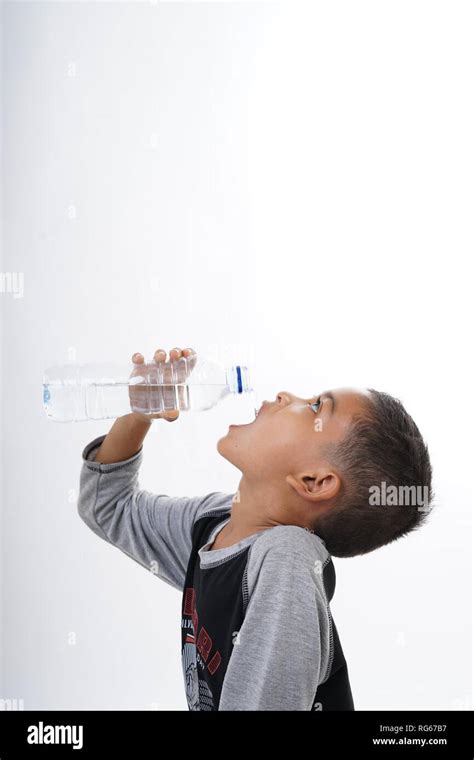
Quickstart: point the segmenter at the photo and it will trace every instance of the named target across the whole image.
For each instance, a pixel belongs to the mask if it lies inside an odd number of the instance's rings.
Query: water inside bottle
[[[185,384],[163,385],[130,385],[126,383],[91,383],[84,385],[69,383],[43,383],[43,405],[47,416],[53,420],[66,422],[91,420],[112,419],[134,411],[144,414],[156,414],[177,409],[181,411],[204,411],[212,408],[227,394],[224,386],[212,384],[191,386]],[[255,415],[254,392],[250,391],[238,397],[244,403],[240,408],[245,417]]]
[[[226,370],[226,378],[219,372],[213,377],[206,378],[203,371],[202,379],[194,370],[191,383],[185,373],[181,372],[174,366],[158,368],[155,364],[141,368],[135,367],[131,373],[129,367],[107,363],[94,365],[78,365],[74,364],[48,368],[43,380],[43,404],[47,417],[59,421],[73,421],[111,419],[133,412],[154,415],[173,410],[186,411],[200,411],[214,408],[226,395],[239,402],[228,404],[228,414],[233,414],[233,404],[237,416],[246,422],[255,419],[257,404],[255,391],[249,387],[247,368],[239,365],[242,374],[241,383],[236,387],[235,378],[232,372]]]

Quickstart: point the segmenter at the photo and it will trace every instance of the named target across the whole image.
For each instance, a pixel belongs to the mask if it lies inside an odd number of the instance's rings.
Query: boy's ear
[[[303,473],[295,475],[289,475],[285,478],[288,485],[294,489],[299,496],[309,501],[316,502],[332,499],[337,496],[341,488],[341,481],[339,475],[331,471],[321,471],[321,474],[311,473]]]

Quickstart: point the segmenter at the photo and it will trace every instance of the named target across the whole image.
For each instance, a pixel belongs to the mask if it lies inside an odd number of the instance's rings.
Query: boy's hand
[[[116,419],[112,427],[95,454],[95,461],[104,464],[125,461],[139,451],[154,419],[162,418],[172,422],[178,418],[180,409],[187,409],[189,405],[187,395],[188,389],[184,384],[195,365],[197,357],[192,348],[183,349],[175,348],[169,351],[169,361],[166,361],[166,351],[157,350],[152,361],[146,364],[142,354],[136,353],[132,355],[133,370],[129,379],[142,378],[146,382],[129,385],[129,395],[131,412]],[[158,381],[163,385],[156,387]],[[155,408],[162,410],[154,413]]]
[[[187,388],[183,386],[196,362],[197,356],[193,349],[189,348],[184,349],[174,348],[169,351],[169,360],[166,362],[166,352],[160,348],[155,352],[152,362],[146,364],[144,357],[141,353],[134,353],[131,360],[135,366],[129,378],[144,378],[144,384],[129,385],[129,395],[132,413],[140,417],[144,417],[148,420],[161,418],[171,422],[179,417],[179,409],[186,410],[189,406]],[[160,387],[153,387],[153,383],[158,377],[162,383],[171,383]],[[155,408],[163,410],[155,413],[147,413]]]

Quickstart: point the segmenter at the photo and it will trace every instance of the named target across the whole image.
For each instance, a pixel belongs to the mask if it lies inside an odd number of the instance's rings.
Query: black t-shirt
[[[253,543],[210,567],[202,568],[198,552],[228,513],[224,511],[202,516],[193,526],[192,549],[186,574],[182,605],[182,659],[189,710],[213,710],[224,709],[220,704],[221,694],[226,674],[246,613],[248,602],[247,566]],[[329,611],[330,628],[329,633],[329,674],[325,681],[317,686],[310,710],[354,710],[353,702],[346,663],[332,616]],[[331,600],[335,587],[335,570],[330,556],[324,564],[322,575],[327,600]],[[249,674],[242,672],[242,678],[247,678]],[[244,702],[239,709],[247,709]]]

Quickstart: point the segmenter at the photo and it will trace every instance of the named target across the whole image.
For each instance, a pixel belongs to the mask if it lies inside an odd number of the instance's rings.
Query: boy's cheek
[[[290,455],[293,459],[298,447],[298,442],[293,438],[282,436],[281,431],[268,431],[265,435],[260,437],[253,448],[260,458],[265,457],[266,460],[273,469],[278,468],[283,464],[288,465]]]

